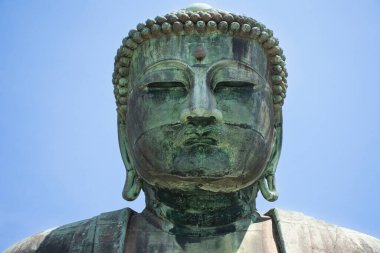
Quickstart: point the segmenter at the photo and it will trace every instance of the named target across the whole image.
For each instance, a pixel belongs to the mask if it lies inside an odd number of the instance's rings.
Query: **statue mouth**
[[[219,126],[220,127],[214,126],[209,126],[200,128],[189,125],[184,127],[181,131],[179,131],[175,142],[177,147],[183,146],[184,147],[189,147],[197,145],[217,146],[218,144],[223,143],[223,129]]]
[[[194,137],[186,140],[183,145],[185,146],[202,145],[207,145],[216,146],[218,142],[214,139],[210,137]]]

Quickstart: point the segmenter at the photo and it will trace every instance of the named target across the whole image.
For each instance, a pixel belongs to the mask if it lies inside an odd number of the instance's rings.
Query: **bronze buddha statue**
[[[113,79],[117,108],[119,145],[127,173],[123,196],[127,200],[135,200],[142,188],[146,196],[146,207],[142,213],[137,213],[128,208],[103,214],[90,219],[70,224],[32,236],[10,248],[5,252],[118,252],[122,253],[145,252],[291,252],[380,252],[380,241],[372,237],[322,222],[299,213],[273,209],[261,216],[257,211],[255,201],[259,190],[268,201],[275,201],[278,196],[275,183],[275,173],[281,150],[282,132],[282,109],[287,87],[285,57],[272,31],[252,18],[217,10],[203,4],[196,4],[188,8],[138,24],[136,29],[130,31],[116,55]]]

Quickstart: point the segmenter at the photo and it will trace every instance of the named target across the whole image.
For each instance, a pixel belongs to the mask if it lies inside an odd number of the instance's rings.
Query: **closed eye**
[[[216,92],[223,89],[252,89],[254,86],[254,84],[249,82],[241,81],[223,81],[225,82],[220,82],[215,85],[214,91]]]
[[[186,89],[185,85],[183,83],[179,82],[152,82],[154,83],[149,83],[147,86],[148,90],[154,91],[155,90],[181,90],[185,91]]]

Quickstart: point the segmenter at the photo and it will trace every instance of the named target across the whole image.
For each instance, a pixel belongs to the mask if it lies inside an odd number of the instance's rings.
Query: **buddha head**
[[[127,200],[135,199],[144,185],[155,188],[186,191],[200,190],[226,193],[235,192],[252,185],[256,183],[266,199],[272,201],[277,199],[274,177],[281,149],[282,129],[282,107],[287,86],[286,81],[287,73],[284,62],[285,58],[272,31],[252,18],[213,9],[206,5],[193,5],[192,7],[152,19],[137,25],[136,29],[131,30],[116,54],[113,81],[117,107],[119,144],[127,175],[123,196]]]

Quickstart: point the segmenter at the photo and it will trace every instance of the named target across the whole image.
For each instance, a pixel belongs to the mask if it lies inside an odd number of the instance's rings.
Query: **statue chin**
[[[144,182],[156,189],[163,189],[175,191],[186,191],[190,192],[196,190],[202,190],[206,191],[213,192],[227,193],[236,192],[249,186],[256,182],[256,179],[251,180],[245,179],[243,183],[242,177],[217,177],[213,178],[191,177],[183,177],[171,174],[162,174],[160,175],[149,175],[143,178]]]
[[[143,169],[137,167],[137,172],[143,181],[156,188],[161,188],[175,190],[181,190],[188,191],[200,189],[215,192],[233,192],[238,191],[256,182],[262,174],[265,168],[266,163],[261,160],[255,162],[256,166],[244,169],[243,167],[234,167],[230,166],[230,162],[223,152],[219,152],[218,150],[210,150],[207,152],[213,152],[217,154],[216,156],[208,158],[201,162],[194,160],[197,158],[184,156],[177,158],[174,162],[179,164],[171,169],[157,169],[147,170],[147,166]]]

